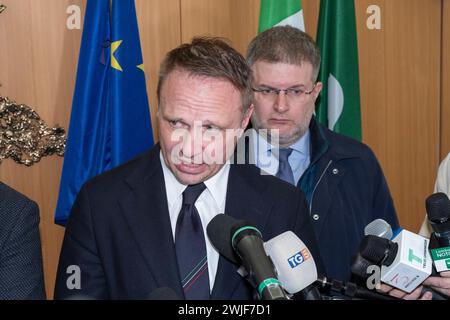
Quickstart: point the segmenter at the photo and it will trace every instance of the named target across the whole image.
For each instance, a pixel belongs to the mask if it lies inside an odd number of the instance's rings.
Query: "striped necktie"
[[[195,206],[195,202],[206,187],[204,183],[188,186],[183,193],[183,203],[177,220],[175,236],[175,244],[178,264],[184,295],[187,300],[206,300],[210,298],[210,293],[208,269],[206,246],[201,220],[198,212]]]

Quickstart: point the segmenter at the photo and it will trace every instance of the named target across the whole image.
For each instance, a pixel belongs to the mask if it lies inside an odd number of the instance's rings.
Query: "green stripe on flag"
[[[321,50],[321,68],[319,79],[323,84],[323,88],[316,111],[318,121],[334,131],[351,137],[358,140],[362,138],[361,127],[360,96],[359,81],[358,54],[355,11],[354,0],[321,0],[317,38],[317,43]]]
[[[303,13],[300,0],[261,0],[260,5],[260,10],[259,27],[258,31],[259,33],[271,28],[272,26],[283,24],[283,25],[288,24],[294,27],[296,27],[304,31]]]

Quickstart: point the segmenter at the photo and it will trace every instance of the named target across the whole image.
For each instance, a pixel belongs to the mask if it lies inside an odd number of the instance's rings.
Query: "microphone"
[[[382,219],[376,219],[365,226],[364,230],[364,235],[367,236],[371,235],[390,240],[393,236],[393,232],[391,227],[389,223]],[[356,276],[360,279],[366,280],[368,277],[368,268],[375,263],[368,260],[361,256],[359,251],[354,258],[351,267],[351,273]]]
[[[304,300],[324,300],[318,289],[317,285],[347,298],[389,300],[399,300],[395,298],[362,288],[351,282],[346,283],[336,280],[318,276],[315,262],[310,252],[304,243],[291,231],[287,231],[271,239],[264,244],[265,250],[275,266],[279,279],[283,287],[288,293],[296,295],[300,294]]]
[[[343,282],[338,280],[332,279],[328,279],[325,277],[320,277],[317,282],[322,288],[327,288],[329,291],[338,293],[339,294],[352,299],[365,300],[401,300],[401,299],[390,296],[363,288],[354,283],[350,282]]]
[[[420,285],[427,277],[431,275],[431,258],[428,252],[428,246],[429,240],[423,237],[403,229],[392,241],[372,235],[365,236],[360,246],[359,255],[364,259],[374,265],[381,267],[381,281],[405,292],[410,293]],[[359,265],[361,270],[355,270],[359,267],[355,264],[352,268],[356,275],[362,276],[366,273],[365,278],[367,278],[367,267],[363,262]]]
[[[304,244],[293,232],[288,231],[268,241],[263,246],[265,251],[263,255],[268,259],[272,260],[271,268],[276,270],[281,284],[287,292],[296,296],[302,295],[305,300],[322,300],[322,296],[318,290],[317,285],[350,298],[390,300],[397,300],[399,299],[361,288],[352,283],[345,283],[335,280],[329,280],[324,277],[318,278],[314,260],[309,250]],[[227,215],[222,214],[215,217],[207,227],[207,232],[209,239],[218,252],[231,262],[238,265],[240,264],[239,257],[235,253],[230,240],[232,225],[235,228],[239,225],[249,226],[249,224],[238,221]],[[246,266],[247,272],[251,274],[250,270]],[[254,283],[251,284],[256,287]]]
[[[450,271],[450,201],[445,193],[436,193],[429,196],[426,200],[426,207],[428,219],[434,231],[430,238],[429,248],[431,253],[435,268],[437,272]]]
[[[364,235],[372,235],[391,240],[393,236],[393,232],[391,227],[389,223],[382,219],[376,219],[371,222],[367,224],[364,230]]]
[[[279,235],[264,243],[264,247],[267,254],[273,263],[275,267],[279,280],[286,291],[290,294],[296,294],[301,293],[304,300],[321,300],[321,296],[316,287],[312,285],[318,278],[316,265],[311,253],[304,243],[291,231],[287,231]]]
[[[161,287],[154,290],[149,294],[148,299],[149,300],[181,300],[177,295],[174,290],[168,287]]]
[[[233,250],[237,255],[248,273],[254,287],[256,288],[260,298],[266,300],[287,300],[288,298],[283,290],[280,282],[276,277],[273,266],[264,249],[261,232],[249,222],[241,220],[236,220],[229,216],[223,214],[219,214],[214,217],[207,226],[207,233],[210,240],[214,247],[230,261],[236,261],[236,257],[229,249],[230,243]]]
[[[353,275],[358,277],[358,279],[353,279],[357,281],[355,282],[360,282],[360,279],[366,281],[369,276],[369,275],[368,271],[370,266],[374,265],[374,263],[362,257],[360,253],[358,253],[354,259],[353,259],[351,267],[351,272]]]
[[[238,265],[240,264],[238,256],[232,247],[230,238],[231,228],[237,221],[237,220],[228,215],[224,214],[219,214],[214,217],[207,226],[207,234],[212,244],[221,255],[228,260],[234,264]]]
[[[370,235],[366,235],[361,242],[359,254],[361,255],[361,257],[379,266],[390,266],[393,262],[397,255],[398,251],[398,244],[387,239],[376,236]]]

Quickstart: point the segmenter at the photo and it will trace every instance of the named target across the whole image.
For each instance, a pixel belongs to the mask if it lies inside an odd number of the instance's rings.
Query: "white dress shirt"
[[[200,216],[205,238],[207,254],[210,291],[212,291],[218,266],[219,254],[213,247],[209,240],[206,232],[206,228],[210,221],[218,214],[224,213],[228,180],[230,166],[229,161],[215,175],[204,182],[206,188],[195,202],[195,206]],[[182,204],[182,194],[187,187],[179,182],[174,175],[166,165],[161,152],[160,153],[160,159],[163,170],[166,192],[168,206],[170,218],[173,237],[175,242],[176,223]]]

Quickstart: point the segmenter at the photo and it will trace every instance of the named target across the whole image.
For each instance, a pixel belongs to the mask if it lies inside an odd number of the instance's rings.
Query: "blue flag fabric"
[[[92,177],[117,166],[133,158],[153,145],[153,139],[148,101],[137,20],[134,0],[88,0],[86,10],[72,109],[57,206],[55,214],[55,222],[62,225],[66,223],[73,203],[83,183]]]

